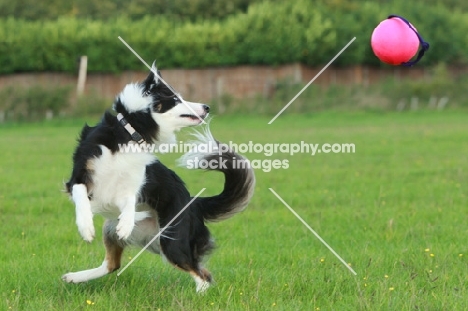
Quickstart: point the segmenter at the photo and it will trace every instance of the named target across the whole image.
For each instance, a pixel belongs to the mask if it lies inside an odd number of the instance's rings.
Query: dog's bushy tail
[[[223,191],[219,194],[211,197],[198,197],[195,202],[197,207],[201,210],[203,217],[208,221],[219,221],[230,217],[236,213],[244,210],[250,201],[253,195],[255,184],[255,177],[253,169],[249,161],[241,155],[230,149],[228,145],[216,141],[212,135],[208,125],[207,125],[200,131],[194,131],[193,135],[196,139],[190,142],[191,150],[183,155],[178,161],[178,165],[184,167],[191,169],[197,169],[197,168],[222,172],[225,178]]]

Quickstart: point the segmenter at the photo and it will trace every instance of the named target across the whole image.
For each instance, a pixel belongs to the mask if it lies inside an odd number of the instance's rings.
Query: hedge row
[[[440,62],[463,65],[468,63],[466,48],[468,44],[468,14],[450,10],[441,5],[428,6],[423,3],[397,0],[391,4],[368,2],[355,5],[342,1],[324,1],[297,0],[280,2],[262,2],[251,5],[247,13],[234,15],[222,20],[210,20],[197,22],[175,21],[163,16],[148,17],[135,21],[120,17],[111,21],[87,20],[63,17],[53,21],[27,21],[10,18],[0,20],[0,74],[23,71],[63,71],[72,72],[77,70],[77,59],[82,55],[88,55],[90,71],[107,72],[117,72],[131,69],[140,70],[144,68],[140,62],[118,39],[119,35],[127,42],[149,63],[156,58],[161,68],[186,67],[227,66],[243,64],[260,64],[275,65],[294,62],[300,62],[311,66],[325,64],[347,43],[354,37],[358,39],[336,60],[335,65],[381,65],[370,50],[369,41],[373,28],[390,14],[400,14],[411,20],[431,46],[421,65],[430,65]]]

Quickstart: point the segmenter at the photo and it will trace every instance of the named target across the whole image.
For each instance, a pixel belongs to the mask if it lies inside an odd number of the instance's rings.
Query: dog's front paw
[[[90,227],[83,228],[79,228],[79,231],[84,241],[85,240],[87,242],[92,242],[95,236],[95,231],[94,226],[88,226]]]
[[[151,217],[151,216],[150,212],[146,211],[141,211],[143,212],[135,212],[135,218],[134,222],[136,223],[147,218]]]
[[[92,214],[88,215],[84,215],[80,217],[77,218],[76,223],[80,234],[85,241],[90,242],[94,239],[95,235],[95,230],[93,222]]]
[[[120,240],[121,239],[127,239],[131,234],[133,230],[134,226],[135,219],[133,215],[129,215],[121,214],[119,218],[119,221],[117,226],[116,227],[116,232]]]

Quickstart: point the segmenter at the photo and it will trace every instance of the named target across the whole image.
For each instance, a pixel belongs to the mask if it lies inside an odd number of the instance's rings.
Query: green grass
[[[119,277],[114,274],[83,284],[64,284],[60,278],[63,273],[98,266],[104,257],[100,233],[92,244],[87,244],[81,240],[74,223],[74,206],[61,191],[70,173],[71,157],[81,122],[73,121],[3,126],[0,130],[0,214],[2,241],[0,256],[0,310],[337,310],[468,310],[467,243],[468,125],[466,111],[421,111],[413,113],[323,113],[316,115],[284,115],[268,126],[269,117],[224,116],[213,119],[211,128],[216,137],[222,141],[270,143],[297,143],[302,140],[311,143],[355,143],[355,154],[277,155],[270,157],[289,160],[289,168],[265,172],[257,170],[256,194],[246,211],[224,222],[209,225],[219,247],[206,262],[217,283],[203,295],[197,295],[190,276],[161,261],[160,257],[145,253]],[[194,194],[205,186],[207,195],[220,191],[222,177],[215,173],[176,169]],[[353,276],[269,191],[270,186],[358,272]],[[125,264],[139,250],[131,249],[125,253]],[[166,155],[161,159],[174,168],[172,157]],[[250,159],[267,159],[264,155],[248,154]],[[102,219],[96,216],[96,227],[102,225]]]

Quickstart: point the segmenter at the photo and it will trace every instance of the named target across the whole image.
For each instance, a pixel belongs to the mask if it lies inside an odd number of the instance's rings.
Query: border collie
[[[85,282],[108,274],[120,268],[122,254],[125,247],[133,245],[143,247],[159,233],[159,237],[146,250],[165,257],[172,265],[189,273],[195,279],[197,292],[205,291],[212,281],[211,274],[201,264],[203,258],[214,246],[205,222],[224,219],[244,209],[252,198],[255,180],[253,171],[249,164],[239,168],[235,165],[241,158],[248,163],[247,159],[229,149],[226,145],[214,140],[208,128],[197,136],[199,144],[214,143],[218,150],[203,154],[191,152],[183,156],[185,160],[198,157],[207,161],[222,159],[223,165],[207,169],[223,172],[225,179],[223,192],[211,197],[199,197],[175,219],[174,218],[192,199],[182,180],[171,170],[166,167],[150,152],[122,152],[121,146],[127,144],[149,144],[176,143],[175,133],[182,128],[201,124],[209,112],[209,106],[185,101],[164,82],[153,64],[152,70],[144,81],[127,85],[114,101],[113,111],[107,111],[100,122],[94,128],[84,125],[73,158],[73,168],[70,180],[66,184],[66,189],[75,205],[77,227],[84,241],[91,242],[95,235],[93,216],[99,214],[106,218],[103,228],[103,237],[106,253],[103,263],[97,268],[64,274],[62,280],[71,283]],[[168,229],[160,232],[170,222]]]

